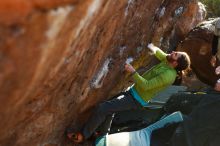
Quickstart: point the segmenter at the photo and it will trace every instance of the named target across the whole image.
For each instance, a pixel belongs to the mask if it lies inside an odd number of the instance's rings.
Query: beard
[[[172,55],[170,54],[169,53],[166,57],[166,58],[169,63],[172,63],[177,60],[173,59]]]

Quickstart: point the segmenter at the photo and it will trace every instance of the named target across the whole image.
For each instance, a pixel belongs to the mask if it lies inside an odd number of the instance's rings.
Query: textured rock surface
[[[192,68],[195,73],[200,80],[205,83],[209,85],[214,85],[216,82],[220,77],[220,76],[215,74],[215,67],[211,66],[210,62],[212,55],[212,51],[211,53],[212,47],[212,43],[215,19],[212,19],[205,21],[200,24],[192,30],[189,33],[183,42],[182,41],[178,47],[178,50],[180,50],[184,51],[188,53],[191,59],[192,64]]]
[[[84,122],[88,117],[93,106],[109,97],[125,87],[128,83],[129,75],[123,71],[123,64],[128,60],[133,60],[132,64],[137,68],[145,66],[149,67],[155,60],[147,54],[146,46],[149,42],[153,42],[165,50],[172,50],[196,24],[204,19],[204,12],[203,7],[194,0],[160,0],[156,1],[152,0],[122,0],[118,1],[110,0],[87,0],[81,1],[73,0],[51,1],[35,0],[31,1],[25,0],[9,0],[0,2],[0,117],[0,145],[5,146],[56,146],[73,145],[64,138],[64,131],[67,126],[71,125],[76,128],[80,128]]]

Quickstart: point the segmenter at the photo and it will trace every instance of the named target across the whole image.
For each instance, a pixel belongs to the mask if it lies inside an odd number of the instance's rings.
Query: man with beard
[[[152,52],[161,62],[153,67],[142,75],[141,75],[134,69],[132,65],[128,64],[125,64],[125,70],[130,73],[131,73],[134,81],[134,84],[126,91],[119,94],[114,98],[108,101],[103,102],[98,105],[93,113],[85,124],[84,128],[80,132],[68,131],[67,133],[67,137],[72,140],[76,143],[80,143],[89,138],[95,131],[98,127],[106,118],[108,116],[120,111],[142,108],[148,105],[150,100],[159,92],[165,89],[169,86],[173,84],[178,74],[181,74],[181,72],[189,68],[190,64],[190,60],[188,55],[184,52],[178,52],[174,51],[169,54],[164,53],[162,50],[152,44],[149,44],[148,47]]]

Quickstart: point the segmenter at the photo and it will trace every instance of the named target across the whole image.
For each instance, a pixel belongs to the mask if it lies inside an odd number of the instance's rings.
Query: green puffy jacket
[[[141,98],[145,101],[148,101],[153,97],[159,92],[163,90],[169,86],[172,85],[176,78],[177,73],[175,69],[168,65],[167,59],[166,58],[167,54],[162,51],[160,49],[156,51],[155,55],[161,62],[153,67],[149,70],[145,72],[142,76],[138,73],[136,72],[133,76],[133,78],[135,82],[134,87],[133,87]]]

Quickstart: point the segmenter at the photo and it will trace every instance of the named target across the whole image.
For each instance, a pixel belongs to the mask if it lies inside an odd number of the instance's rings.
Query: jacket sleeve
[[[171,71],[168,70],[164,72],[159,74],[159,75],[149,80],[147,80],[140,75],[136,72],[133,76],[133,78],[137,86],[139,86],[142,90],[147,91],[145,90],[150,90],[156,88],[167,85],[170,85],[175,81],[176,75],[177,74]]]
[[[156,57],[161,61],[166,60],[166,56],[169,54],[167,54],[160,49],[158,48],[155,54]]]

